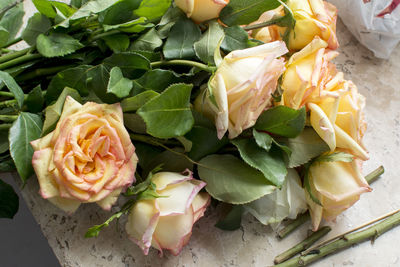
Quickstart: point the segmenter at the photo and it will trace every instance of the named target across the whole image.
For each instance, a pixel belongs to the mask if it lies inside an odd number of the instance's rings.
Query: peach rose
[[[54,131],[43,137],[30,143],[35,151],[33,156],[32,163],[39,181],[41,196],[67,212],[74,212],[81,203],[95,202],[104,209],[109,210],[116,201],[121,191],[133,182],[138,159],[135,153],[135,148],[131,142],[129,135],[124,127],[122,110],[119,104],[109,105],[90,102],[82,105],[70,97],[67,96],[61,116]]]
[[[175,3],[180,9],[186,13],[187,17],[198,23],[200,23],[211,19],[218,18],[220,12],[229,2],[229,0],[175,0]]]
[[[284,28],[280,27],[276,25],[273,25],[269,26],[253,30],[249,32],[251,37],[255,39],[259,40],[265,43],[274,42],[272,41],[282,40],[281,35],[284,34]],[[267,11],[262,14],[257,21],[255,21],[249,24],[249,26],[258,24],[272,20],[274,17],[283,16],[284,16],[284,11],[283,6],[281,6],[277,8],[276,9]]]
[[[288,52],[285,43],[281,41],[274,42],[242,50],[237,50],[228,54],[218,66],[216,73],[211,79],[209,83],[209,91],[204,104],[205,108],[214,118],[219,138],[222,138],[227,131],[229,131],[229,138],[235,138],[244,130],[253,126],[259,116],[267,107],[271,105],[271,94],[275,91],[278,79],[284,70],[284,59],[279,57]]]
[[[289,38],[289,50],[299,50],[303,48],[307,45],[317,36],[324,40],[328,43],[328,48],[333,49],[337,49],[338,45],[336,34],[336,30],[337,10],[335,6],[325,1],[319,0],[290,0],[285,3],[292,11],[296,20],[295,28],[291,32]]]
[[[329,221],[335,219],[338,215],[358,201],[362,193],[371,191],[372,190],[360,172],[359,165],[356,161],[350,162],[343,162],[337,161],[335,162],[316,162],[312,164],[309,170],[309,180],[311,191],[315,197],[319,200],[322,206],[314,202],[309,195],[309,193],[306,193],[306,198],[310,208],[310,212],[312,219],[313,231],[317,230],[322,218],[323,218]]]
[[[161,256],[164,249],[170,250],[174,255],[179,254],[182,249],[190,239],[193,225],[203,214],[210,202],[210,196],[205,192],[198,193],[206,184],[193,178],[190,172],[186,175],[170,172],[160,172],[153,175],[151,180],[156,186],[156,192],[163,197],[149,200],[140,200],[134,204],[130,212],[126,226],[126,230],[131,240],[138,244],[146,256],[151,246],[159,250]]]

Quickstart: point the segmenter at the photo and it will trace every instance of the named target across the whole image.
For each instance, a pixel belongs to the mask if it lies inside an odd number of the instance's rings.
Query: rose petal
[[[44,148],[46,149],[39,150],[34,152],[32,160],[32,164],[39,182],[40,186],[40,193],[44,199],[51,198],[57,196],[59,196],[59,192],[58,187],[54,180],[52,173],[48,171],[49,162],[52,161],[52,148]]]

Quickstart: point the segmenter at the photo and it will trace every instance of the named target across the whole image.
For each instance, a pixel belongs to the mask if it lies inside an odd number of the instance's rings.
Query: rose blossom
[[[146,256],[151,246],[159,250],[161,256],[164,249],[170,250],[175,255],[179,254],[182,249],[190,239],[193,225],[203,214],[210,202],[210,196],[204,192],[198,193],[206,184],[200,180],[193,179],[191,172],[186,175],[170,172],[160,172],[153,175],[151,180],[156,186],[156,192],[162,197],[154,199],[139,200],[131,209],[126,226],[126,230],[129,236],[143,251]]]
[[[67,212],[74,212],[81,203],[95,202],[104,209],[109,210],[116,201],[121,191],[135,180],[134,175],[138,159],[135,153],[135,148],[131,142],[129,135],[124,127],[122,110],[119,104],[109,105],[90,102],[82,105],[68,96],[65,101],[61,116],[54,131],[43,137],[30,143],[35,151],[33,155],[32,163],[39,181],[41,196]]]
[[[200,23],[211,19],[218,18],[220,12],[229,2],[229,0],[175,0],[175,3],[180,9],[186,13],[187,17],[198,23]]]
[[[274,42],[247,49],[234,51],[228,54],[219,65],[215,74],[211,79],[209,83],[210,89],[203,105],[208,114],[214,117],[219,139],[222,138],[227,131],[229,131],[229,138],[234,138],[239,135],[242,131],[253,126],[259,116],[271,103],[271,94],[275,91],[278,79],[284,70],[284,58],[276,59],[288,52],[284,42],[280,41]]]
[[[328,48],[333,49],[337,49],[338,45],[336,34],[336,30],[337,10],[335,6],[325,1],[319,0],[290,0],[285,3],[292,10],[296,23],[294,29],[290,32],[289,41],[289,50],[300,50],[312,41],[317,35],[328,43]]]
[[[309,170],[309,181],[312,194],[319,200],[322,206],[316,203],[310,198],[309,193],[306,193],[307,201],[310,207],[310,212],[312,219],[313,231],[317,230],[321,220],[323,218],[329,221],[335,219],[338,215],[358,201],[362,193],[369,192],[372,190],[360,172],[359,165],[356,161],[350,162],[342,162],[338,161],[332,162],[316,162],[312,164]]]

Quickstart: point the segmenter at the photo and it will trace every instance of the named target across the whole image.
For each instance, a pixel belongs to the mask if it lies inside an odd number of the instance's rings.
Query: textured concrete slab
[[[95,205],[82,205],[74,215],[67,215],[40,197],[38,193],[39,188],[36,180],[31,178],[23,192],[23,196],[60,262],[64,266],[223,266],[265,266],[272,265],[272,258],[305,237],[310,226],[305,226],[282,241],[278,241],[270,228],[262,225],[250,216],[245,217],[242,229],[232,232],[224,232],[214,227],[216,220],[215,210],[209,209],[205,216],[195,225],[190,242],[177,257],[168,254],[163,258],[159,258],[156,251],[152,249],[147,257],[143,255],[140,249],[128,240],[124,231],[124,220],[119,221],[118,228],[114,224],[103,231],[97,239],[86,239],[82,236],[90,226],[101,223],[111,215]],[[398,173],[400,154],[400,46],[395,50],[391,58],[387,61],[374,58],[372,53],[358,43],[345,28],[343,24],[338,22],[338,36],[341,46],[339,50],[341,54],[336,60],[339,69],[345,73],[345,77],[354,81],[361,93],[367,97],[366,113],[368,124],[368,130],[364,138],[366,147],[370,150],[371,159],[365,164],[364,174],[383,164],[387,171],[380,180],[373,185],[374,192],[363,195],[358,203],[336,219],[336,223],[331,223],[333,230],[327,238],[331,237],[400,207],[400,181]],[[395,244],[400,238],[400,227],[381,236],[373,245],[367,242],[322,260],[315,266],[400,266],[399,249]]]

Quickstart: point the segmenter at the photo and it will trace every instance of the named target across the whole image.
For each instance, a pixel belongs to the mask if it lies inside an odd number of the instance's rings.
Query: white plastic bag
[[[388,58],[393,50],[400,41],[400,0],[327,0],[336,6],[340,17],[346,26],[359,41],[361,43],[373,52],[376,57],[383,58]]]

